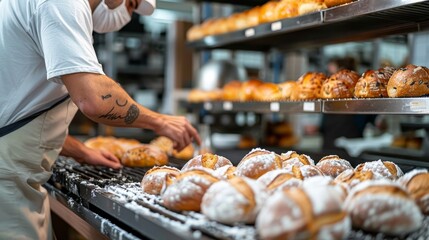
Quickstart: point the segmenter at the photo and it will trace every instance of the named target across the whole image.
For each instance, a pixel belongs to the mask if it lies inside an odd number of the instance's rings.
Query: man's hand
[[[161,115],[162,123],[159,128],[153,129],[157,134],[162,135],[168,137],[173,140],[174,144],[174,148],[179,151],[180,151],[190,144],[193,140],[200,146],[201,140],[197,131],[196,130],[185,117],[181,116],[177,116]]]
[[[90,164],[93,165],[104,166],[116,169],[121,168],[121,164],[119,159],[110,152],[97,150],[86,147],[84,144],[75,138],[68,135],[63,145],[62,151],[60,153],[61,156],[71,157],[80,163]]]

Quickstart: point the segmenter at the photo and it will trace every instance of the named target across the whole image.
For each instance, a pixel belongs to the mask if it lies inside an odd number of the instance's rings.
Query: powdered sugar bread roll
[[[301,186],[303,180],[295,178],[295,176],[287,171],[283,169],[278,169],[266,173],[257,179],[258,182],[267,190],[269,194],[271,194],[275,191],[293,187],[297,187]]]
[[[391,180],[395,180],[404,175],[401,169],[395,163],[388,161],[384,161],[378,160],[376,161],[372,161],[359,164],[355,169],[356,172],[372,172],[374,176],[374,179],[378,179],[387,178]]]
[[[234,177],[227,181],[220,181],[212,185],[205,194],[202,201],[201,208],[202,213],[210,219],[226,224],[243,223],[254,223],[257,215],[262,205],[266,201],[267,196],[262,186],[257,182],[255,180],[243,177]]]
[[[141,185],[144,192],[155,195],[160,195],[162,189],[165,183],[167,174],[171,176],[169,177],[176,177],[180,174],[180,170],[176,168],[167,166],[161,166],[159,167],[154,167],[147,171],[144,176],[141,182]]]
[[[341,195],[342,200],[345,200],[348,194],[348,187],[344,184],[336,182],[335,181],[332,177],[328,176],[316,176],[306,179],[302,182],[303,187],[308,188],[316,188],[320,186],[328,186],[335,190],[336,191]]]
[[[342,239],[347,236],[351,229],[351,222],[346,212],[342,210],[342,204],[341,195],[330,187],[322,185],[316,188],[312,187],[292,188],[276,192],[270,197],[262,208],[257,218],[256,223],[257,231],[261,239],[318,239],[322,240],[329,239]]]
[[[397,183],[386,179],[366,181],[359,184],[350,192],[345,202],[345,208],[351,217],[352,221],[354,227],[371,232],[379,232],[391,235],[397,235],[406,234],[416,230],[421,227],[423,218],[419,208],[404,188]]]
[[[335,178],[335,182],[346,185],[347,186],[349,190],[363,181],[374,180],[376,179],[375,176],[372,171],[367,171],[363,172],[359,171],[355,171],[354,169],[347,169]]]
[[[316,176],[324,176],[324,175],[316,166],[312,165],[305,165],[300,167],[294,166],[292,168],[292,174],[297,178],[302,180]]]
[[[281,169],[281,160],[279,155],[273,152],[264,149],[258,148],[253,149],[246,155],[243,158],[239,163],[236,169],[236,176],[243,176],[248,177],[254,179],[258,178],[267,172],[277,169]]]
[[[283,168],[287,170],[291,170],[292,166],[297,166],[299,167],[305,165],[315,165],[314,162],[314,160],[310,157],[304,154],[299,154],[294,151],[289,151],[285,153],[281,153],[282,167]]]
[[[214,170],[215,177],[216,176],[221,179],[226,180],[231,178],[235,176],[235,173],[236,167],[231,165],[226,165],[221,167]]]
[[[402,177],[398,179],[398,183],[407,189],[411,196],[415,201],[421,210],[422,214],[429,215],[429,174],[427,169],[416,169],[407,173]]]
[[[209,169],[199,169],[195,168],[184,172],[177,176],[175,180],[167,176],[166,185],[167,186],[165,190],[161,196],[162,200],[162,204],[167,208],[174,211],[200,211],[200,207],[202,199],[204,195],[207,190],[211,185],[220,180],[213,175],[213,171]]]
[[[319,161],[316,165],[324,174],[330,176],[334,178],[338,176],[339,174],[348,169],[353,169],[353,168],[349,161],[340,158],[339,156],[335,155],[328,155],[319,160]]]
[[[206,153],[196,156],[188,161],[182,168],[181,171],[185,171],[196,167],[198,168],[201,167],[208,168],[214,170],[223,166],[227,165],[232,166],[232,164],[230,160],[222,156],[210,153]]]

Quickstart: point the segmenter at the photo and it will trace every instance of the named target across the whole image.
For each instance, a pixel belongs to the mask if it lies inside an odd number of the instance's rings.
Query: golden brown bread
[[[287,170],[291,170],[292,166],[297,166],[310,165],[314,165],[314,161],[308,155],[302,154],[298,154],[297,152],[293,151],[289,151],[285,153],[283,153],[281,154],[282,166],[282,168]]]
[[[427,169],[415,169],[405,174],[403,177],[402,177],[397,180],[401,185],[407,189],[411,196],[415,201],[423,214],[428,215],[429,213],[429,174]]]
[[[329,8],[332,7],[348,3],[355,1],[356,0],[324,0],[325,5]]]
[[[143,144],[138,147],[132,148],[126,151],[122,156],[121,161],[124,166],[133,167],[148,167],[159,166],[168,164],[168,158],[167,154],[157,147],[149,144]]]
[[[232,165],[227,165],[223,166],[214,170],[214,175],[221,179],[227,180],[232,178],[235,177],[235,173],[236,167]]]
[[[235,94],[236,96],[237,94],[240,101],[248,101],[253,100],[253,94],[254,90],[258,88],[263,83],[261,80],[257,79],[252,79],[247,81],[246,81],[241,84],[241,87],[238,93],[238,95],[236,91]]]
[[[286,81],[282,83],[277,84],[280,86],[282,93],[282,98],[286,100],[291,98],[294,91],[297,91],[297,82],[295,81]]]
[[[237,176],[243,176],[248,177],[254,179],[258,178],[267,172],[273,170],[281,168],[281,161],[280,156],[273,152],[264,149],[256,148],[251,150],[248,154],[244,156],[237,166],[236,173]]]
[[[277,1],[268,1],[268,2],[264,4],[260,7],[259,14],[259,22],[260,24],[274,21],[276,20],[276,7],[279,2]]]
[[[322,86],[322,85],[326,78],[326,75],[322,73],[314,72],[307,72],[298,79],[298,86],[296,99],[292,96],[292,100],[300,99],[301,100],[305,100],[316,99],[320,98],[320,93]]]
[[[316,166],[312,165],[303,165],[301,166],[292,166],[291,171],[291,172],[295,177],[296,178],[303,180],[306,179],[316,176],[324,176],[324,175]]]
[[[187,41],[195,41],[201,39],[205,36],[201,25],[197,24],[195,25],[194,25],[188,30],[186,35],[187,37]]]
[[[298,15],[298,9],[299,3],[295,0],[280,0],[276,6],[275,19],[281,19],[294,17]]]
[[[183,149],[181,151],[173,150],[172,156],[175,158],[183,160],[189,160],[193,157],[195,149],[194,150],[193,144],[190,144]]]
[[[324,4],[324,0],[300,0],[299,3],[298,10],[298,14],[301,15],[308,13],[309,13],[322,10],[322,9],[326,9],[326,5]]]
[[[385,179],[379,180],[366,181],[358,185],[351,191],[346,200],[344,206],[346,210],[349,214],[352,220],[353,226],[369,232],[385,233],[391,235],[399,235],[409,233],[417,229],[421,226],[423,218],[418,207],[408,194],[406,190],[396,183]]]
[[[227,83],[223,86],[223,97],[222,95],[223,100],[228,101],[235,101],[239,100],[238,92],[241,91],[242,84],[240,81],[234,80]]]
[[[185,171],[190,169],[203,167],[206,168],[214,170],[223,166],[228,165],[232,165],[231,161],[225,157],[210,153],[206,153],[196,156],[191,159],[182,167],[181,171]]]
[[[338,239],[342,239],[347,236],[351,229],[350,219],[342,208],[342,198],[341,193],[332,187],[327,185],[321,185],[316,188],[303,186],[302,188],[291,188],[276,192],[270,197],[262,208],[257,218],[256,223],[257,231],[261,239]]]
[[[150,144],[155,146],[159,148],[167,154],[167,155],[171,156],[174,148],[173,145],[173,141],[167,137],[163,136],[159,136],[157,137],[151,141],[150,140]]]
[[[220,180],[214,176],[212,171],[205,169],[191,169],[180,174],[175,178],[171,178],[168,174],[166,180],[166,186],[165,191],[161,194],[162,202],[163,206],[171,210],[176,211],[200,211],[201,202],[203,197],[207,190],[211,185]]]
[[[278,84],[272,83],[262,83],[252,91],[252,100],[259,101],[278,101],[283,100],[282,90]]]
[[[266,195],[262,187],[256,181],[246,178],[234,177],[226,181],[220,181],[212,185],[203,198],[201,209],[202,213],[212,220],[227,224],[246,223],[254,223],[261,206],[266,198]]]
[[[196,102],[215,101],[219,100],[222,98],[223,94],[222,90],[218,89],[209,91],[197,89],[192,89],[189,93],[187,98],[189,102]]]
[[[404,175],[401,169],[394,163],[389,161],[385,161],[377,160],[378,161],[373,161],[362,163],[356,166],[355,170],[357,171],[355,172],[372,172],[374,175],[374,179],[378,179],[387,178],[391,180],[395,180]]]
[[[429,69],[423,66],[418,66],[410,64],[405,67],[406,68],[401,68],[395,71],[389,80],[387,87],[388,96],[393,98],[400,97],[414,97],[423,96],[429,94]]]
[[[273,194],[275,191],[293,187],[298,187],[301,185],[302,181],[301,179],[297,179],[293,174],[283,169],[276,169],[278,170],[273,170],[266,173],[257,179],[257,180],[261,185],[265,187],[269,194]]]
[[[144,176],[141,182],[141,184],[143,191],[149,194],[158,195],[160,195],[166,180],[166,176],[169,175],[169,177],[175,178],[176,177],[180,174],[180,170],[176,168],[167,166],[156,166],[147,171]]]
[[[254,7],[246,12],[247,13],[246,16],[247,19],[246,24],[246,28],[257,26],[259,23],[260,25],[259,18],[261,8],[258,6],[256,7]]]
[[[359,79],[359,75],[355,72],[347,69],[343,69],[330,76],[323,84],[321,93],[321,97],[325,99],[350,98],[353,97],[356,83]]]
[[[367,171],[363,172],[359,171],[355,171],[354,169],[347,169],[340,174],[335,178],[335,182],[341,184],[345,184],[350,189],[354,187],[358,184],[364,181],[376,179],[372,171]]]
[[[360,98],[369,98],[384,97],[388,97],[387,90],[387,85],[390,78],[395,70],[394,68],[390,67],[384,67],[386,68],[381,68],[375,71],[371,70],[366,71],[359,79],[355,87],[354,96]]]
[[[94,149],[106,151],[111,153],[117,157],[119,159],[121,159],[125,151],[125,150],[120,143],[118,143],[116,138],[114,137],[109,137],[100,136],[96,137],[87,139],[84,143],[84,145],[92,149]]]
[[[340,158],[339,156],[335,155],[328,155],[319,160],[319,161],[316,165],[323,173],[325,175],[330,176],[333,178],[335,178],[344,171],[348,169],[353,169],[349,161]]]

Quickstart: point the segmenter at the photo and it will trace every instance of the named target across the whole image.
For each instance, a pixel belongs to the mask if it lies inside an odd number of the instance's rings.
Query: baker
[[[200,142],[199,134],[184,117],[164,115],[145,108],[132,99],[115,81],[105,75],[97,59],[92,43],[92,30],[102,33],[119,30],[130,21],[132,12],[148,15],[154,11],[155,0],[23,0],[0,0],[0,208],[2,215],[0,219],[0,239],[53,239],[47,191],[41,186],[51,177],[51,168],[60,153],[77,158],[88,159],[87,163],[119,167],[118,159],[108,154],[95,151],[89,151],[74,139],[67,136],[69,124],[78,109],[93,121],[111,126],[149,129],[173,140],[177,150],[181,150],[193,141]]]

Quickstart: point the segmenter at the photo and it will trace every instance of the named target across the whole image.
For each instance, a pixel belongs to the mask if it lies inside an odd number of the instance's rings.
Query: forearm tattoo
[[[129,108],[125,116],[120,115],[120,114],[114,112],[115,108],[115,106],[110,109],[107,113],[100,116],[98,117],[100,118],[104,118],[110,120],[124,119],[124,121],[127,125],[131,124],[138,118],[139,114],[139,109],[136,104],[132,104]],[[120,103],[118,99],[116,100],[115,101],[116,105],[120,107],[124,107],[128,105],[128,101],[126,99],[124,103]],[[112,97],[112,95],[111,94],[107,94],[101,96],[103,100],[105,100]]]

